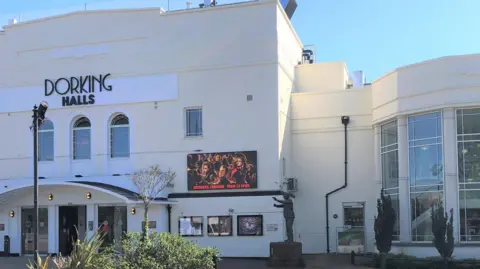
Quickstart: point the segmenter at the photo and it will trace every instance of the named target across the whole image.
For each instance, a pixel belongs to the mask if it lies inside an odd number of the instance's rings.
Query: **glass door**
[[[127,232],[127,206],[99,206],[98,210],[98,214],[99,226],[100,231],[104,233],[104,239],[103,246],[109,246],[121,242],[123,234]]]
[[[34,223],[33,218],[34,212],[34,208],[22,208],[21,216],[22,232],[22,253],[25,255],[33,255],[35,250],[34,243],[34,231],[33,227]],[[40,254],[48,254],[48,208],[39,208],[38,225],[38,250]]]

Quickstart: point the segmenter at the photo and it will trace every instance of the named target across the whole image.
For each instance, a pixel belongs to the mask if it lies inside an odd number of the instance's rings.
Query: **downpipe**
[[[347,175],[348,169],[348,157],[347,159],[348,153],[348,142],[347,137],[348,131],[347,127],[350,121],[350,120],[349,116],[342,116],[341,121],[344,126],[344,185],[332,191],[331,191],[325,195],[326,207],[326,237],[327,249],[327,253],[330,253],[330,248],[329,217],[329,196],[347,187],[348,183],[348,179]]]
[[[169,203],[167,206],[168,218],[167,216],[168,222],[168,233],[171,233],[171,213],[172,207]]]

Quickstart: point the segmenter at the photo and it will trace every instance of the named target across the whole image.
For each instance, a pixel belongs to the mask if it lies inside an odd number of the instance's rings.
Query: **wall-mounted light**
[[[136,211],[136,209],[135,208],[131,208],[131,215],[135,215]]]
[[[89,201],[92,197],[92,194],[89,192],[87,192],[86,197]]]
[[[54,195],[50,193],[48,196],[48,200],[51,201],[52,201],[54,196],[52,196]]]
[[[15,215],[15,214],[14,210],[11,210],[9,214],[9,215],[12,219]]]

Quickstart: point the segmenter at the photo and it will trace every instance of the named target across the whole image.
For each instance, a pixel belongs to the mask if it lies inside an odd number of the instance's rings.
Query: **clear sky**
[[[346,61],[350,71],[363,70],[369,82],[399,66],[448,55],[480,53],[480,0],[297,0],[299,5],[292,22],[304,45],[315,44],[317,48],[317,61]],[[170,9],[184,8],[186,0],[35,0],[0,0],[0,25],[5,25],[11,16],[20,16],[20,20],[26,20],[83,9],[90,9],[161,6],[167,9],[169,1]],[[217,0],[220,4],[228,2],[239,2],[234,0]],[[189,0],[195,5],[203,0]]]

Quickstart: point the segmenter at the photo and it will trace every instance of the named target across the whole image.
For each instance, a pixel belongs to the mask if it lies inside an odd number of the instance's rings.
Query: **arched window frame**
[[[109,154],[110,158],[114,159],[121,158],[130,158],[130,121],[129,117],[122,113],[114,115],[109,122]],[[116,152],[115,145],[115,130],[121,129],[126,130],[127,142],[126,140],[128,152]]]
[[[92,143],[91,130],[91,122],[89,118],[85,116],[81,116],[76,118],[73,123],[72,134],[72,156],[73,160],[87,160],[91,159],[91,147]],[[77,135],[76,131],[81,131],[83,130],[88,130],[88,147],[89,145],[88,152],[89,152],[88,157],[86,156],[78,156],[77,149],[76,137]],[[86,126],[81,126],[83,125],[88,125]]]
[[[38,161],[41,162],[49,162],[54,161],[54,147],[55,149],[54,143],[55,139],[54,138],[54,125],[52,121],[48,119],[45,119],[39,127],[38,132]],[[45,155],[43,150],[45,146],[47,146],[51,147],[51,155]],[[44,145],[47,143],[46,139],[51,139],[51,145]],[[47,136],[51,134],[51,138]]]

